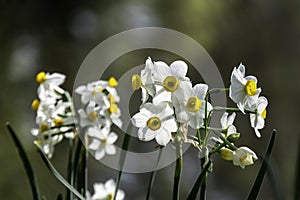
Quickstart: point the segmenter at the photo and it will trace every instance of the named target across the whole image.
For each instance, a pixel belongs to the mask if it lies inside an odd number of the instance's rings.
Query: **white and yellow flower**
[[[245,167],[246,166],[251,165],[255,162],[254,161],[258,159],[258,158],[254,152],[250,149],[247,147],[239,147],[237,150],[233,151],[233,158],[232,158],[234,166],[240,166],[243,170]]]
[[[105,184],[101,183],[95,183],[94,186],[94,193],[90,198],[89,196],[88,200],[113,200],[114,198],[115,193],[116,185],[115,181],[112,179],[110,179],[106,181]],[[118,200],[124,200],[125,198],[125,193],[123,190],[119,189],[118,190],[115,199]]]
[[[261,137],[259,130],[260,129],[264,128],[266,115],[267,115],[267,111],[266,108],[268,104],[268,100],[264,97],[263,96],[259,97],[257,101],[253,107],[251,109],[257,112],[256,113],[256,114],[251,113],[250,116],[251,127],[254,128],[255,132],[257,136],[257,137]]]
[[[181,84],[182,86],[174,96],[172,103],[175,108],[177,121],[181,123],[188,123],[190,127],[194,128],[195,129],[199,129],[203,124],[203,120],[205,117],[205,105],[207,105],[207,113],[212,110],[212,107],[210,103],[205,101],[205,97],[208,89],[208,86],[205,84],[198,84],[193,87],[191,83],[189,82],[182,82]]]
[[[151,103],[147,103],[142,105],[140,112],[134,115],[131,120],[134,126],[138,127],[138,138],[143,141],[149,141],[155,138],[156,142],[160,145],[164,146],[168,144],[172,137],[171,132],[177,132],[177,125],[173,116],[174,112],[172,108],[167,103],[163,102],[156,105]]]
[[[172,102],[172,94],[176,93],[181,86],[182,88],[182,82],[190,81],[189,80],[188,76],[187,78],[186,76],[188,68],[187,64],[184,62],[179,60],[172,63],[171,63],[170,67],[165,63],[160,61],[156,62],[154,62],[153,69],[153,79],[155,86],[156,93],[154,97],[153,98],[153,103],[156,104],[164,101],[168,102]]]
[[[257,81],[256,77],[252,76],[246,76],[245,78],[245,66],[241,63],[238,68],[235,67],[231,75],[231,84],[229,90],[229,96],[237,105],[240,110],[244,113],[245,113],[244,109],[249,109],[257,100],[260,93],[261,93],[261,89],[257,87]]]
[[[100,124],[101,123],[100,118],[100,113],[99,115],[100,107],[98,107],[94,101],[90,101],[86,108],[85,112],[84,109],[80,109],[79,108],[78,113],[80,117],[80,126],[82,127],[91,126],[95,126]]]
[[[220,120],[221,126],[223,130],[226,130],[225,135],[227,137],[232,134],[235,133],[237,133],[236,127],[233,124],[234,121],[236,116],[236,114],[234,111],[230,116],[226,111],[222,116]]]
[[[114,145],[118,137],[116,133],[112,132],[110,132],[110,126],[106,126],[102,128],[96,127],[90,127],[87,131],[88,136],[91,138],[91,142],[88,147],[90,150],[95,151],[95,157],[98,161],[99,160],[105,156],[105,154],[112,155],[116,154],[116,149]]]
[[[153,69],[153,65],[154,65],[150,57],[148,57],[145,64],[145,68],[141,71],[140,75],[136,74],[135,73],[132,77],[132,88],[133,90],[137,90],[141,89],[142,93],[142,103],[145,104],[149,97],[149,95],[153,97],[155,93],[155,88],[154,86],[152,73]]]
[[[55,73],[51,74],[49,73],[41,72],[37,74],[36,78],[36,82],[40,84],[38,88],[38,95],[40,100],[44,101],[49,101],[51,100],[55,102],[55,99],[60,98],[61,96],[65,91],[61,88],[59,86],[64,83],[65,79],[65,75],[59,73]]]

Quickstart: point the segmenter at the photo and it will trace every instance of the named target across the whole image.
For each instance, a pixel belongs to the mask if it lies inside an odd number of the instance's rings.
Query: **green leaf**
[[[297,200],[295,199],[300,199],[300,189],[299,191],[300,185],[300,169],[299,171],[300,165],[300,139],[299,137],[298,152],[298,157],[296,169],[295,187],[294,191],[295,189],[294,193],[295,191],[295,198],[293,199]]]
[[[258,194],[261,187],[262,182],[264,178],[264,176],[268,168],[268,164],[269,160],[273,147],[275,140],[276,132],[275,128],[272,133],[272,136],[269,144],[265,155],[263,159],[263,162],[261,166],[255,181],[250,192],[248,196],[248,200],[251,200],[256,199]]]
[[[33,197],[34,200],[40,200],[40,196],[39,189],[36,177],[34,173],[30,162],[24,149],[17,136],[15,132],[9,123],[6,123],[6,127],[7,127],[14,142],[16,147],[17,147],[19,155],[22,161],[23,165],[25,169],[30,183]]]
[[[42,159],[46,165],[47,167],[56,178],[66,187],[73,192],[73,194],[77,196],[79,199],[84,200],[86,199],[71,185],[64,179],[54,167],[51,163],[47,156],[45,155],[40,147],[38,147],[39,149],[40,154]]]
[[[202,183],[209,168],[211,163],[211,161],[210,159],[203,169],[196,181],[189,195],[188,196],[187,200],[192,200],[196,199],[198,191],[201,185],[201,183]]]

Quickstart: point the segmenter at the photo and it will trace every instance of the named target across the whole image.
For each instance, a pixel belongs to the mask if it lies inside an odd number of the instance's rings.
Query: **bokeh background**
[[[50,173],[41,160],[32,142],[33,138],[30,134],[30,130],[34,125],[35,112],[30,109],[31,102],[36,96],[35,76],[39,71],[60,72],[67,75],[67,80],[63,87],[71,91],[77,71],[87,54],[98,44],[114,34],[133,28],[151,26],[170,28],[183,33],[198,41],[212,57],[222,74],[225,85],[229,85],[230,76],[232,68],[242,62],[246,65],[247,73],[257,76],[264,95],[269,99],[268,114],[266,125],[262,132],[262,138],[258,139],[250,127],[247,117],[238,116],[235,123],[242,134],[239,145],[248,145],[260,155],[264,154],[273,128],[277,129],[278,133],[271,160],[277,184],[275,189],[266,175],[258,199],[275,199],[276,192],[281,199],[292,199],[295,191],[295,182],[297,169],[295,164],[299,158],[297,152],[299,144],[300,78],[299,58],[300,54],[300,2],[291,0],[279,1],[262,1],[256,0],[246,1],[230,0],[226,1],[220,0],[208,1],[200,0],[178,1],[155,0],[149,1],[138,0],[116,1],[35,1],[0,0],[0,64],[1,68],[0,79],[1,96],[0,101],[0,163],[0,199],[32,199],[28,180],[12,141],[5,127],[5,122],[9,120],[15,128],[28,153],[37,174],[42,194],[49,199],[55,199],[58,193],[65,194],[65,189]],[[243,170],[215,156],[214,170],[208,181],[208,199],[245,199],[251,187],[260,166],[259,162]],[[154,60],[163,60],[169,63],[179,57],[162,52],[150,50],[142,50],[125,55],[113,64],[126,69],[143,63],[149,54]],[[144,199],[149,174],[124,174],[120,187],[126,191],[127,199]],[[184,158],[184,164],[181,188],[181,200],[185,198],[199,172],[199,162],[196,151],[190,149]],[[152,199],[171,199],[174,164],[159,171],[154,186]],[[90,191],[93,192],[92,185],[95,181],[104,181],[111,177],[115,177],[117,172],[90,158]],[[53,163],[62,174],[66,174],[67,143],[63,142],[56,147]],[[112,70],[117,78],[120,72]]]

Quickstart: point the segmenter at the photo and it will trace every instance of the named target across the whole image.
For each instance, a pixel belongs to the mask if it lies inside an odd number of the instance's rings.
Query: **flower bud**
[[[232,143],[232,142],[236,142],[240,137],[240,133],[233,133],[231,134],[227,137],[227,139],[228,141]]]

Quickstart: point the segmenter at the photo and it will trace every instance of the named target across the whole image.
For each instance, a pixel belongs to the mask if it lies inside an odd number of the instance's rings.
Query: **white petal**
[[[116,154],[116,150],[115,146],[111,144],[107,144],[105,148],[105,152],[109,155],[113,155]]]
[[[116,133],[112,132],[108,135],[107,140],[108,144],[114,144],[112,143],[116,142],[117,138],[118,140],[118,135]]]
[[[79,86],[79,87],[75,89],[75,93],[82,95],[85,90],[86,90],[86,86]]]
[[[208,86],[205,84],[198,84],[193,87],[194,95],[195,96],[197,96],[200,100],[204,100],[208,89]]]
[[[134,126],[138,127],[142,127],[146,126],[146,122],[148,121],[149,117],[148,117],[143,113],[140,112],[136,114],[131,118],[133,119],[131,119]]]
[[[166,77],[171,75],[170,69],[166,63],[159,61],[158,62],[154,62],[153,69],[153,80],[156,81],[163,82]]]
[[[155,86],[157,87],[156,94],[153,98],[153,103],[155,104],[159,104],[161,102],[171,102],[171,92],[166,91],[163,87],[159,86]]]
[[[125,192],[124,191],[119,189],[117,192],[116,200],[124,200],[125,196]]]
[[[221,125],[222,129],[226,129],[227,127],[227,120],[228,114],[226,111],[222,116],[220,120]]]
[[[95,157],[98,161],[99,160],[104,157],[105,153],[105,151],[102,147],[101,149],[98,149],[95,153]]]
[[[169,132],[169,130],[164,128],[163,127],[155,137],[156,140],[158,144],[164,146],[168,144],[170,142],[171,138],[171,132]]]
[[[166,108],[160,111],[162,112],[158,113],[157,117],[161,120],[162,120],[174,114],[174,110],[169,106],[166,106]]]
[[[153,131],[147,127],[143,127],[145,128],[140,128],[138,131],[138,138],[143,141],[149,141],[153,139],[154,139],[154,138],[157,133],[156,131]]]
[[[172,119],[169,119],[165,121],[162,122],[162,126],[166,129],[167,129],[171,132],[176,132],[177,130],[177,124],[174,118],[170,118]]]
[[[114,194],[114,192],[116,185],[115,181],[112,179],[108,179],[110,180],[106,181],[105,186],[104,186],[107,192],[110,193]]]
[[[93,139],[89,146],[87,147],[92,150],[97,150],[99,147],[101,143],[99,140]]]
[[[227,126],[230,125],[232,125],[235,119],[236,115],[236,113],[234,112],[228,117],[227,122]]]
[[[186,63],[182,61],[178,60],[179,61],[174,61],[170,66],[171,71],[173,75],[173,76],[177,77],[182,80],[186,78],[185,77],[187,73],[188,67]]]

